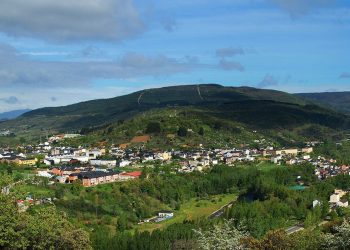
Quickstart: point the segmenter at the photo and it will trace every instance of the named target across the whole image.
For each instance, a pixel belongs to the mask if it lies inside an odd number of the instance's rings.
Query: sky
[[[0,112],[27,108],[32,109],[49,106],[60,106],[93,99],[114,97],[143,89],[174,85],[215,83],[227,86],[247,86],[280,90],[292,93],[335,91],[350,91],[350,1],[346,0],[159,0],[59,0],[0,0]]]

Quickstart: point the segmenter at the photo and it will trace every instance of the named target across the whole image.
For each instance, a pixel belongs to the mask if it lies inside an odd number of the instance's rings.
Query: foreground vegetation
[[[93,249],[187,249],[202,248],[199,232],[203,235],[221,225],[225,225],[224,219],[230,221],[230,227],[239,229],[244,228],[244,239],[248,239],[251,247],[271,241],[273,237],[289,242],[297,236],[289,236],[282,232],[286,228],[302,223],[306,230],[298,235],[305,238],[315,234],[320,238],[325,233],[330,233],[333,225],[341,224],[343,218],[347,218],[350,212],[347,208],[337,209],[329,213],[328,202],[329,196],[335,188],[350,189],[350,176],[341,175],[322,181],[318,180],[313,173],[313,166],[308,165],[288,166],[280,166],[264,163],[251,163],[234,166],[216,166],[201,173],[178,174],[172,166],[157,165],[153,168],[144,167],[141,179],[125,182],[100,185],[96,187],[84,188],[78,183],[70,185],[57,184],[51,185],[44,179],[17,177],[24,181],[13,188],[10,196],[2,196],[1,202],[5,204],[2,219],[5,226],[10,211],[17,214],[14,201],[28,194],[40,198],[51,197],[56,199],[55,208],[50,205],[32,206],[27,212],[12,216],[13,220],[10,224],[16,228],[20,220],[25,221],[28,226],[35,221],[52,224],[60,222],[67,226],[57,226],[55,235],[63,236],[63,231],[82,233],[82,237],[75,235],[75,239],[83,240],[82,246],[89,246],[89,237]],[[140,220],[155,216],[157,211],[164,209],[174,211],[174,218],[158,223],[148,223],[138,224]],[[236,201],[230,208],[226,208],[222,217],[207,219],[211,213],[232,201]],[[18,172],[2,165],[2,180],[6,176],[18,176]],[[300,190],[292,189],[302,181],[306,189]],[[312,203],[315,199],[321,201],[321,205],[312,209]],[[331,220],[326,227],[320,225],[327,216]],[[26,231],[23,237],[36,238]],[[8,246],[10,240],[1,242],[2,246]],[[56,221],[51,217],[44,215],[51,212]],[[2,228],[4,234],[8,234],[8,229]],[[318,249],[314,246],[303,249]],[[49,242],[56,242],[53,238]],[[32,244],[30,240],[25,244]]]

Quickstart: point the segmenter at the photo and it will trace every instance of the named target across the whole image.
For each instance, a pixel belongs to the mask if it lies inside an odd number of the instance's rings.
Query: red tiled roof
[[[140,177],[142,173],[141,171],[133,171],[135,172],[122,173],[121,175],[131,176],[134,177]]]

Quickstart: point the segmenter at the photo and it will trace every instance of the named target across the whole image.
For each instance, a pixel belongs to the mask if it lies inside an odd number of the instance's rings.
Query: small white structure
[[[321,202],[318,200],[314,200],[313,203],[313,208],[318,207],[316,206],[321,206]]]
[[[36,174],[40,177],[52,178],[54,176],[51,174],[47,172],[49,171],[38,171],[38,174]]]
[[[311,157],[310,155],[304,155],[303,158],[304,160],[308,160],[312,158]]]
[[[161,218],[172,218],[174,215],[174,213],[170,211],[164,210],[158,212],[158,217]]]
[[[348,207],[348,201],[346,199],[342,199],[343,196],[347,194],[347,192],[340,189],[335,189],[334,193],[330,196],[330,200],[329,201],[332,207],[333,206],[344,207]]]
[[[218,160],[214,159],[213,161],[212,159],[212,165],[217,165],[218,164]]]
[[[130,165],[131,163],[131,161],[125,160],[124,160],[119,163],[119,167],[125,167]]]
[[[90,164],[92,165],[99,166],[116,167],[116,160],[90,160]]]

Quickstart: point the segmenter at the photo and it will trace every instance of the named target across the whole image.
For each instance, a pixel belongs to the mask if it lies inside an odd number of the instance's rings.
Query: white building
[[[116,167],[116,160],[101,160],[103,159],[99,160],[94,159],[90,160],[90,164],[92,165],[99,166]]]

